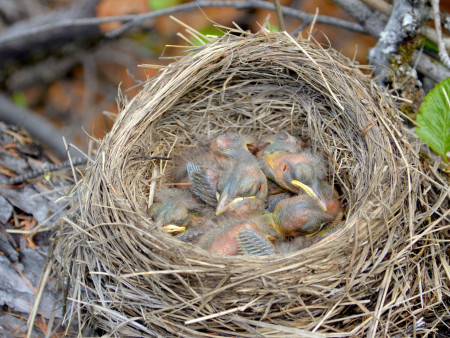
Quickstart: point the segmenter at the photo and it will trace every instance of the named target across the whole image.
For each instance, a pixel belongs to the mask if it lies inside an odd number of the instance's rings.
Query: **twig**
[[[384,66],[378,66],[376,73],[388,71],[386,66],[389,66],[388,58],[391,53],[397,49],[397,45],[404,39],[399,35],[401,32],[401,22],[404,13],[396,13],[391,16],[391,27],[395,23],[398,28],[389,29],[388,27],[384,28],[384,20],[380,20],[379,14],[374,14],[366,4],[374,8],[384,14],[390,15],[392,12],[392,6],[383,1],[373,0],[362,0],[364,4],[357,0],[333,0],[353,18],[359,22],[372,36],[379,37],[383,31],[382,37],[376,47],[371,52],[369,58],[371,64]],[[420,55],[420,61],[416,62],[418,70],[434,81],[439,82],[450,75],[450,71],[426,55]],[[433,42],[433,37],[426,33],[430,30],[434,32],[431,28],[424,26],[421,29],[425,36]],[[392,37],[397,37],[398,41],[391,40],[389,45],[386,40]],[[414,52],[414,60],[418,59],[420,53]],[[381,55],[383,50],[389,53]]]
[[[71,167],[71,165],[76,166],[82,165],[86,164],[89,159],[85,157],[75,157],[72,161],[72,163],[68,160],[57,164],[47,163],[44,164],[41,169],[31,171],[31,172],[19,175],[10,179],[4,184],[9,185],[16,185],[28,180],[38,177],[45,174],[45,173],[50,172],[56,171],[62,169]]]
[[[440,59],[445,66],[450,69],[450,60],[442,37],[442,33],[440,15],[439,4],[439,0],[431,0],[432,5],[434,14],[435,30],[436,30],[439,49],[439,55]]]
[[[254,0],[242,2],[226,1],[207,1],[199,0],[194,3],[189,3],[158,11],[137,15],[136,14],[133,21],[116,30],[106,34],[107,37],[112,38],[120,35],[127,30],[144,20],[151,19],[160,16],[173,14],[179,12],[200,8],[217,7],[231,7],[239,10],[252,9],[261,9],[274,10],[274,5],[271,3],[263,1]],[[360,25],[332,17],[326,16],[320,16],[316,19],[318,23],[333,25],[356,32],[366,33]],[[281,6],[281,10],[282,14],[307,21],[313,21],[314,15],[290,8]]]
[[[383,14],[373,10],[368,6],[358,0],[332,0],[337,4],[349,15],[355,20],[372,36],[378,38],[380,34],[383,30],[385,26],[387,21],[387,17]]]
[[[92,25],[89,27],[73,27],[68,23],[84,18],[88,18],[96,15],[96,7],[99,0],[85,0],[63,10],[53,11],[43,15],[36,16],[27,20],[19,21],[2,32],[0,36],[0,67],[2,68],[19,59],[34,58],[37,48],[42,55],[53,53],[56,48],[66,45],[68,41],[73,42],[80,47],[87,44],[91,45],[93,40],[102,36],[103,34],[99,27]],[[67,24],[56,29],[45,30],[45,34],[40,33],[42,28],[57,25],[63,22]]]
[[[392,5],[382,0],[360,0],[369,6],[390,17],[392,10]],[[425,38],[437,44],[438,44],[438,39],[436,31],[429,27],[425,25],[421,27],[421,31]],[[446,36],[442,38],[447,49],[450,49],[450,37]]]
[[[445,67],[437,61],[427,55],[422,54],[417,51],[415,51],[413,55],[412,62],[417,64],[417,70],[424,74],[428,77],[434,81],[438,83],[449,77],[450,77],[450,69]]]
[[[281,31],[285,31],[285,27],[284,23],[283,16],[281,9],[280,2],[279,0],[273,0],[274,5],[277,16],[278,25],[280,30]]]
[[[38,64],[25,67],[22,67],[16,71],[14,73],[6,82],[7,87],[10,92],[22,91],[38,83],[41,85],[43,84],[52,83],[66,74],[77,65],[80,63],[80,58],[87,52],[83,52],[74,54],[64,58],[50,57]]]
[[[28,338],[32,336],[33,324],[35,320],[40,302],[44,292],[45,287],[48,281],[50,274],[52,270],[52,265],[50,262],[52,255],[54,247],[54,243],[52,243],[48,252],[46,261],[43,267],[43,269],[37,290],[38,290],[34,300],[32,310],[28,318],[27,323],[27,333],[26,337]]]
[[[385,77],[387,70],[387,68],[390,64],[389,58],[393,53],[397,51],[399,45],[407,38],[415,36],[422,20],[424,2],[420,3],[418,8],[413,7],[408,0],[397,0],[394,5],[391,15],[385,28],[381,34],[376,46],[369,51],[369,63],[375,66],[374,75],[381,75],[378,82],[382,83]]]
[[[86,26],[96,26],[103,23],[114,22],[126,22],[127,24],[116,30],[105,34],[105,38],[115,38],[121,35],[130,28],[145,20],[200,8],[217,7],[231,7],[239,10],[252,9],[261,9],[274,10],[273,4],[263,1],[255,0],[243,2],[225,1],[205,1],[201,0],[195,2],[183,4],[165,9],[142,14],[134,15],[115,16],[99,18],[89,18],[60,20],[56,22],[29,27],[15,32],[5,31],[0,37],[0,50],[13,41],[23,38],[29,38],[37,36],[45,36],[47,32],[57,31],[63,28],[71,27],[70,28]],[[327,16],[319,16],[316,21],[320,23],[332,25],[357,32],[365,33],[365,30],[358,24]],[[299,19],[313,21],[314,15],[310,14],[294,9],[286,7],[281,7],[281,11],[285,15]]]
[[[392,8],[393,6],[390,4],[382,0],[381,1],[377,0],[361,0],[362,2],[371,7],[384,14],[388,16],[391,14]]]
[[[310,21],[305,20],[290,34],[295,37],[297,35],[306,27],[312,22]]]
[[[0,119],[6,123],[20,126],[27,130],[30,134],[32,136],[46,145],[59,157],[64,159],[68,156],[62,140],[63,135],[48,121],[42,117],[37,115],[31,111],[17,106],[8,98],[4,95],[0,93]]]

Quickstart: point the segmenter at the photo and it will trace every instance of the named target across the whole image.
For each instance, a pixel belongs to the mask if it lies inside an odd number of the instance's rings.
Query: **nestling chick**
[[[220,167],[200,167],[192,163],[187,163],[190,180],[194,193],[207,204],[216,207],[216,216],[225,212],[230,211],[241,217],[257,211],[263,211],[263,202],[267,195],[268,187],[266,178],[255,158],[250,157],[237,161],[233,161]]]
[[[272,226],[276,230],[285,237],[295,237],[303,235],[312,234],[320,230],[323,224],[334,220],[334,217],[328,214],[321,209],[316,200],[305,194],[280,200],[275,206],[273,212],[264,216],[268,224]]]
[[[249,158],[236,161],[227,166],[218,180],[217,189],[217,196],[218,202],[216,212],[216,216],[228,211],[233,211],[237,215],[242,217],[250,214],[256,211],[262,211],[263,203],[268,193],[268,187],[267,180],[258,163],[255,158]]]
[[[278,254],[283,254],[295,252],[301,250],[319,243],[320,242],[330,239],[335,234],[339,232],[343,228],[340,226],[334,226],[330,228],[326,225],[324,229],[313,235],[307,236],[301,236],[293,238],[289,238],[284,240],[281,240],[274,242],[275,252]]]
[[[327,208],[326,213],[334,217],[336,217],[343,212],[343,208],[337,192],[327,181],[321,180],[318,186],[319,195],[322,196]]]
[[[148,214],[156,224],[156,226],[166,232],[183,232],[190,226],[193,220],[199,213],[200,205],[192,194],[188,191],[164,188],[158,190],[156,194],[158,201],[153,203],[147,211]]]
[[[262,170],[269,179],[275,182],[281,187],[289,191],[297,194],[301,192],[305,192],[318,200],[323,210],[327,210],[326,202],[319,189],[320,181],[324,179],[325,175],[325,166],[323,161],[319,156],[304,149],[300,151],[299,146],[291,141],[289,142],[276,140],[267,146],[260,154],[260,161]],[[292,151],[297,150],[297,152]]]
[[[238,160],[245,159],[249,157],[253,157],[252,153],[249,150],[249,146],[252,150],[256,143],[254,139],[249,135],[242,135],[237,133],[233,133],[225,133],[218,136],[210,141],[210,146],[211,150],[214,155],[217,162],[220,163],[228,162],[230,160]]]
[[[196,243],[209,231],[213,231],[212,229],[216,228],[217,230],[218,225],[218,221],[214,214],[214,209],[206,207],[206,209],[203,209],[200,217],[194,218],[190,226],[183,232],[175,237],[181,241],[191,243],[191,244]]]
[[[221,218],[217,228],[207,232],[199,242],[200,246],[212,252],[224,255],[235,255],[239,253],[246,253],[264,251],[260,242],[261,236],[270,243],[280,237],[274,229],[262,222],[259,217],[251,218],[248,221],[233,217],[228,217],[226,218]],[[251,236],[252,231],[259,234],[258,238],[255,243],[256,246],[252,247],[252,243],[244,236]],[[260,245],[260,250],[255,247]],[[244,234],[240,233],[245,229]]]
[[[282,151],[292,153],[296,153],[301,151],[304,146],[303,142],[294,136],[291,135],[286,132],[281,132],[276,134],[263,137],[261,139],[258,143],[258,150],[256,154],[257,158],[263,157],[268,154],[273,153],[278,151]]]

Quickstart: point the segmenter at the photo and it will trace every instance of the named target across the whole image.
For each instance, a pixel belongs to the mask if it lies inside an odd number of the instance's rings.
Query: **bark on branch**
[[[7,29],[0,36],[0,68],[3,68],[9,64],[13,63],[17,60],[22,60],[39,53],[45,55],[56,48],[78,41],[83,42],[95,39],[101,36],[102,34],[98,26],[93,25],[89,26],[81,26],[71,25],[63,26],[59,23],[66,22],[73,22],[82,18],[91,17],[95,17],[98,0],[86,0],[67,9],[53,12],[45,15],[35,17],[31,19],[18,22]],[[49,25],[55,27],[55,29],[49,29],[44,32],[40,29]]]
[[[274,4],[265,1],[251,0],[243,2],[227,1],[207,1],[201,0],[143,14],[97,18],[95,10],[98,0],[88,0],[65,11],[54,12],[44,16],[17,23],[0,35],[0,68],[4,67],[6,62],[25,57],[39,49],[44,52],[69,42],[78,41],[84,42],[99,38],[117,38],[130,28],[139,24],[143,21],[176,13],[210,7],[229,7],[243,10],[248,9],[263,9],[274,10]],[[333,25],[357,32],[364,32],[363,28],[358,24],[332,17],[324,16],[318,16],[315,22]],[[311,22],[315,15],[282,6],[281,10],[284,15]],[[118,30],[105,34],[101,32],[98,26],[107,22],[124,22],[125,24]]]
[[[389,57],[397,50],[399,45],[406,39],[416,36],[418,30],[423,22],[425,6],[425,1],[419,1],[417,6],[415,6],[408,0],[396,0],[391,15],[386,26],[380,35],[380,37],[376,45],[369,53],[369,63],[375,66],[374,76],[385,74],[387,68],[390,64]]]

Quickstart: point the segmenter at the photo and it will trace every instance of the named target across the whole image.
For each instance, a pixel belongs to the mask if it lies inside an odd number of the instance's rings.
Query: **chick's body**
[[[264,246],[271,246],[271,242],[280,236],[272,228],[268,226],[257,217],[246,220],[234,217],[223,217],[219,222],[218,227],[207,232],[199,242],[200,246],[212,252],[224,255],[235,255],[242,253],[261,252],[261,238],[267,242]],[[247,241],[246,238],[253,233],[255,233],[259,235],[256,241]]]
[[[281,234],[285,237],[294,237],[314,233],[320,230],[321,227],[324,223],[332,221],[334,217],[326,213],[321,209],[316,200],[305,194],[280,200],[275,206],[273,212],[265,216],[269,223]]]
[[[342,226],[338,225],[330,228],[326,225],[324,229],[313,235],[307,236],[301,236],[277,241],[274,243],[274,247],[275,253],[279,254],[283,254],[295,252],[299,250],[304,249],[317,244],[324,241],[329,240],[333,238],[335,234],[342,230]]]

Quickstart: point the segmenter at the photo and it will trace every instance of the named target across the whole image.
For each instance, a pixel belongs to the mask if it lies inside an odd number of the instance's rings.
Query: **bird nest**
[[[392,102],[351,61],[332,49],[326,49],[308,40],[295,40],[286,34],[273,32],[246,33],[241,31],[215,38],[164,68],[130,102],[124,102],[113,128],[101,143],[96,157],[77,186],[78,210],[66,220],[60,234],[59,256],[63,258],[61,267],[70,300],[67,315],[77,317],[83,328],[91,324],[115,336],[166,335],[193,336],[300,336],[307,331],[334,335],[395,334],[417,329],[420,317],[427,319],[429,306],[434,306],[448,296],[449,270],[439,268],[448,257],[442,245],[426,246],[436,235],[441,219],[433,220],[433,211],[429,211],[417,197],[422,195],[423,181],[415,145],[408,141],[402,129],[402,123]],[[156,228],[146,211],[159,187],[169,184],[174,161],[160,158],[173,158],[192,152],[198,143],[225,132],[235,132],[260,136],[273,134],[284,130],[307,143],[314,152],[324,154],[328,163],[327,180],[335,184],[345,205],[345,215],[341,222],[342,230],[317,244],[293,253],[263,257],[249,256],[223,256],[211,253],[195,245],[182,242]],[[433,250],[435,262],[423,258]]]

